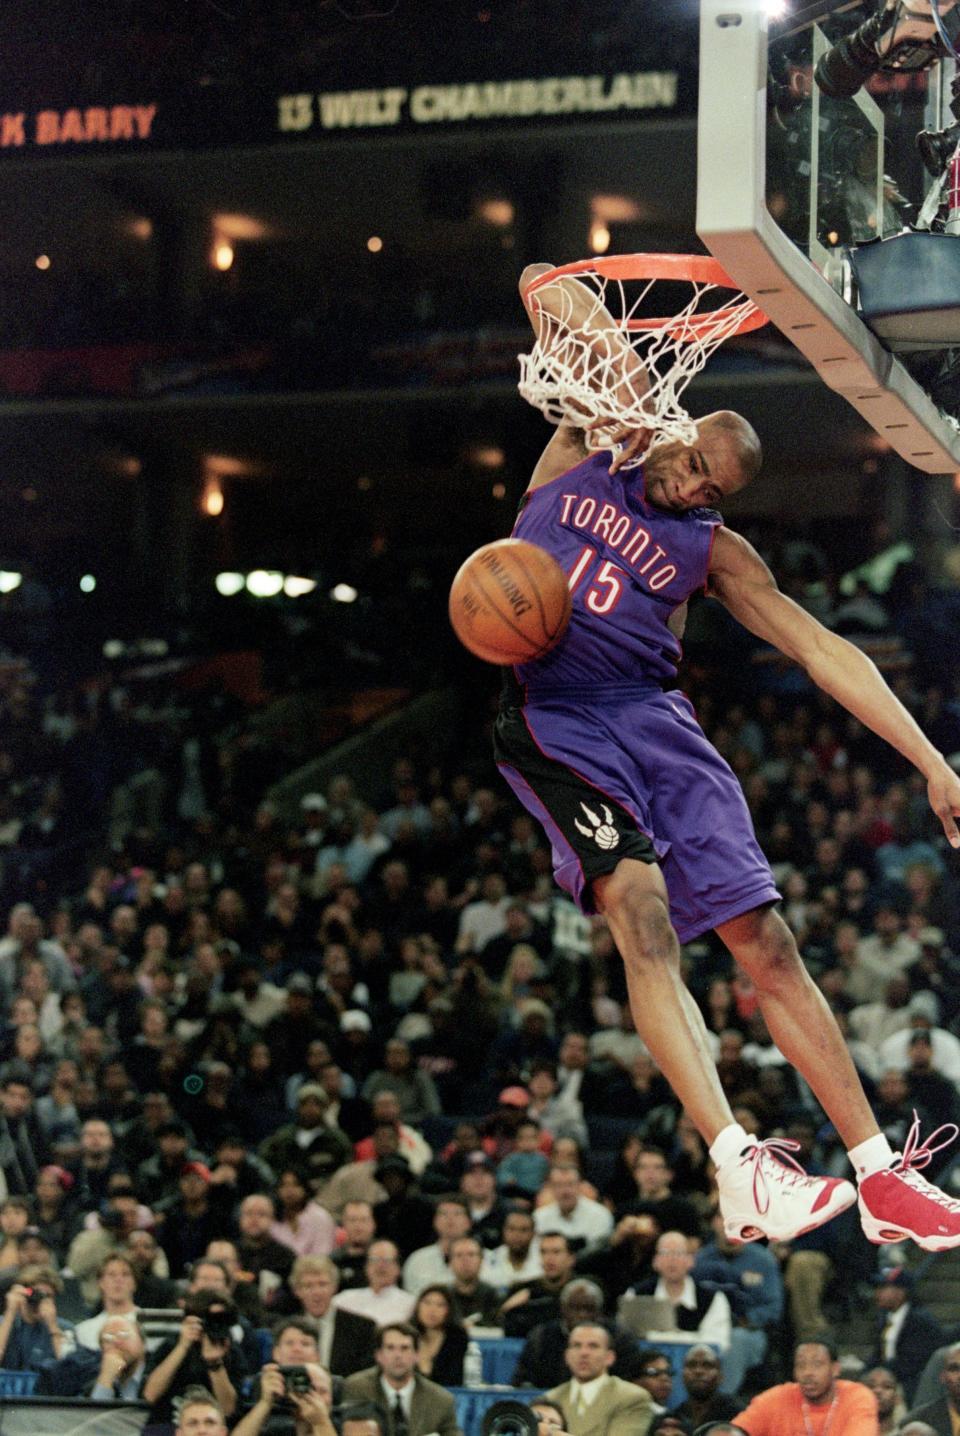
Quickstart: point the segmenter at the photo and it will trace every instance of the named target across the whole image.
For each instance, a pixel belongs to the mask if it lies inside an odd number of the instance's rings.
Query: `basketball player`
[[[805,1078],[844,1141],[859,1181],[859,1206],[865,1234],[876,1244],[912,1237],[926,1251],[960,1246],[960,1205],[920,1177],[938,1133],[919,1146],[916,1127],[899,1155],[878,1129],[841,1034],[799,956],[793,936],[775,907],[779,894],[756,840],[739,783],[697,724],[692,705],[674,683],[687,598],[704,586],[748,629],[803,666],[815,683],[908,758],[927,779],[929,801],[953,847],[959,847],[960,781],[860,650],[826,629],[781,592],[751,544],[724,527],[717,509],[757,474],[761,459],[758,437],[742,416],[723,410],[701,419],[694,443],[664,442],[638,467],[622,466],[646,436],[619,432],[620,453],[587,452],[583,432],[561,423],[534,470],[513,534],[548,549],[570,576],[574,610],[567,634],[546,657],[509,671],[494,737],[498,767],[522,803],[541,821],[552,843],[556,881],[588,912],[603,912],[624,960],[632,1012],[638,1032],[704,1138],[716,1165],[725,1231],[734,1241],[787,1240],[824,1223],[858,1199],[845,1179],[807,1177],[781,1141],[758,1142],[735,1123],[712,1062],[701,1016],[680,978],[678,946],[712,927],[756,986],[763,1014],[776,1045]],[[536,330],[565,316],[606,358],[621,345],[624,378],[643,367],[606,312],[597,317],[595,297],[573,278],[539,289],[527,309]],[[522,292],[547,266],[531,266],[520,279]]]

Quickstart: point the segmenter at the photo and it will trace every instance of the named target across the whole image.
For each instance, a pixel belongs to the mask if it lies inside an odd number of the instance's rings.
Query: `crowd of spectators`
[[[545,839],[487,768],[401,760],[372,802],[344,772],[285,818],[257,795],[257,765],[247,772],[242,803],[219,765],[214,812],[190,810],[188,774],[136,827],[126,825],[79,885],[47,885],[8,909],[0,951],[0,1367],[36,1373],[38,1391],[99,1401],[139,1397],[157,1430],[183,1429],[198,1387],[207,1392],[209,1417],[240,1431],[327,1431],[331,1399],[377,1424],[388,1386],[403,1397],[386,1436],[446,1431],[453,1407],[410,1408],[411,1391],[461,1386],[471,1331],[492,1327],[523,1340],[515,1383],[557,1394],[566,1431],[591,1436],[564,1398],[603,1373],[629,1387],[630,1430],[693,1430],[693,1422],[745,1414],[751,1397],[792,1374],[783,1352],[844,1338],[878,1260],[850,1215],[787,1245],[734,1247],[723,1234],[708,1153],[633,1029],[620,960],[603,919],[583,917],[553,884]],[[924,1130],[957,1120],[960,1073],[960,885],[916,774],[828,701],[765,681],[751,701],[725,696],[694,663],[688,678],[704,727],[738,772],[804,958],[842,1024],[882,1128],[900,1149],[918,1112]],[[793,1139],[808,1170],[843,1171],[843,1148],[808,1089],[771,1042],[751,986],[708,934],[683,949],[686,978],[703,1012],[725,1091],[747,1131]],[[0,747],[8,764],[5,862],[56,831],[66,773],[82,773],[83,716],[40,701],[9,676],[0,715]],[[952,1399],[950,1337],[916,1301],[913,1270],[902,1262],[878,1280],[869,1383],[892,1414]],[[960,713],[950,690],[897,679],[901,695],[945,752],[960,752]],[[684,1401],[672,1415],[670,1358],[637,1337],[665,1314],[691,1338]],[[934,1168],[950,1187],[952,1149],[942,1148]],[[289,1367],[308,1372],[303,1389],[285,1386]],[[18,791],[16,772],[39,775]]]

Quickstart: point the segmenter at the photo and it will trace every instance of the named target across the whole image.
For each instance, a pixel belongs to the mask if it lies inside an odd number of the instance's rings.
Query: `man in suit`
[[[370,1365],[374,1358],[376,1346],[376,1328],[374,1322],[362,1316],[333,1306],[333,1299],[339,1284],[339,1268],[327,1257],[306,1255],[297,1258],[291,1271],[290,1286],[302,1312],[316,1323],[319,1361],[332,1375],[346,1377]]]
[[[457,1423],[454,1397],[441,1386],[422,1376],[416,1369],[416,1358],[419,1336],[417,1329],[407,1323],[391,1323],[381,1327],[378,1332],[374,1367],[352,1374],[343,1383],[343,1404],[372,1402],[384,1409],[388,1418],[388,1436],[464,1436]]]
[[[949,1349],[941,1377],[944,1394],[937,1400],[918,1407],[910,1412],[904,1423],[904,1430],[908,1422],[925,1423],[939,1436],[951,1436],[960,1426],[960,1345],[954,1345]]]
[[[654,1412],[651,1396],[642,1388],[609,1374],[615,1355],[608,1330],[602,1325],[583,1323],[571,1327],[566,1352],[566,1363],[572,1379],[546,1393],[549,1399],[557,1402],[566,1415],[566,1430],[573,1436],[645,1436]]]
[[[944,1334],[936,1318],[913,1301],[914,1283],[913,1275],[901,1266],[882,1269],[875,1279],[876,1289],[876,1305],[885,1318],[870,1365],[882,1364],[892,1370],[902,1385],[908,1402],[912,1402],[918,1379],[928,1359],[937,1347],[943,1344]]]

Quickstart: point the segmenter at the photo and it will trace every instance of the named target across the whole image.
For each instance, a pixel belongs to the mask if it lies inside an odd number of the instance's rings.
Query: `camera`
[[[928,0],[929,15],[919,16],[913,11],[902,18],[900,5],[887,0],[880,0],[878,9],[851,34],[842,38],[821,57],[815,69],[815,79],[822,92],[831,98],[850,99],[877,70],[911,71],[924,69],[947,53],[947,44],[954,46],[960,36],[960,15],[955,8],[935,19],[932,10],[941,0]]]
[[[950,158],[960,141],[960,124],[956,123],[940,131],[921,131],[916,138],[916,143],[925,167],[930,174],[936,178],[942,175]]]
[[[312,1385],[309,1373],[306,1366],[300,1365],[279,1366],[279,1371],[284,1381],[284,1389],[286,1394],[301,1395],[310,1391]]]
[[[25,1301],[26,1305],[30,1310],[34,1311],[38,1310],[47,1293],[39,1290],[33,1287],[29,1287],[25,1289]]]
[[[212,1341],[221,1344],[230,1339],[232,1323],[230,1312],[223,1310],[207,1311],[203,1317],[203,1329],[206,1336]]]
[[[481,1427],[481,1436],[539,1436],[539,1421],[534,1412],[524,1403],[510,1399],[505,1399],[493,1403],[484,1414]]]

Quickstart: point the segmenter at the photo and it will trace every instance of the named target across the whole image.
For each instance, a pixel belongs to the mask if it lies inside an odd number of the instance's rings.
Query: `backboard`
[[[953,61],[939,60],[924,70],[877,71],[849,98],[828,98],[813,80],[816,64],[875,11],[877,5],[851,0],[827,0],[770,20],[771,0],[701,0],[697,229],[702,240],[733,278],[816,368],[826,384],[846,398],[896,452],[921,471],[943,473],[960,469],[960,424],[948,414],[950,385],[942,381],[949,361],[944,350],[909,356],[894,354],[860,316],[847,255],[849,247],[896,234],[938,198],[940,187],[925,168],[916,143],[917,133],[949,126]]]

